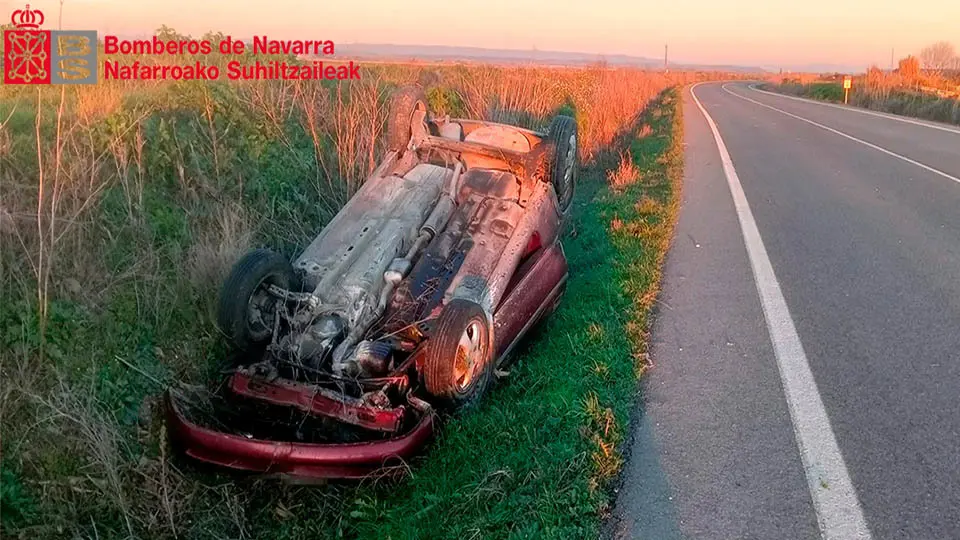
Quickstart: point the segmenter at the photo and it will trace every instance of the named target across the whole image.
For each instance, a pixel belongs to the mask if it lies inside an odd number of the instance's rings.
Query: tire
[[[273,312],[279,300],[268,295],[265,290],[266,286],[271,284],[289,290],[294,281],[293,267],[286,258],[272,251],[265,249],[258,249],[247,254],[235,264],[220,291],[218,315],[218,323],[222,331],[237,348],[244,351],[269,341],[273,331]]]
[[[424,361],[423,378],[427,392],[436,398],[442,406],[454,410],[463,410],[474,407],[486,392],[493,378],[494,364],[492,356],[493,343],[492,332],[486,314],[478,304],[464,299],[454,299],[444,307],[434,326]],[[474,361],[468,360],[471,355]],[[464,363],[457,362],[462,358]]]
[[[558,115],[551,122],[548,133],[548,139],[555,144],[555,157],[551,169],[550,177],[557,196],[560,213],[566,218],[571,207],[579,172],[579,159],[577,125],[575,119],[569,116]]]
[[[427,101],[423,89],[417,85],[409,85],[400,88],[393,93],[391,100],[386,135],[387,150],[402,153],[406,150],[412,134],[413,113],[419,109],[427,112]]]

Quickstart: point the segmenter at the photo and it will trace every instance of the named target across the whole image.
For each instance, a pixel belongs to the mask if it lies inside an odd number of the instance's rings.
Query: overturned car
[[[390,105],[385,158],[349,202],[293,262],[269,250],[255,250],[237,262],[220,292],[219,325],[238,351],[236,363],[216,390],[178,388],[167,393],[168,428],[175,446],[196,460],[237,469],[300,478],[353,478],[397,470],[432,437],[438,410],[455,411],[473,406],[486,392],[514,346],[531,327],[556,308],[565,288],[568,266],[558,237],[570,210],[578,173],[577,130],[572,117],[556,116],[545,133],[481,121],[430,117],[422,90],[415,86],[398,89]]]

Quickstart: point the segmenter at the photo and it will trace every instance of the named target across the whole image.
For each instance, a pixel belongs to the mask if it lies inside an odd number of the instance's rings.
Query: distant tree
[[[203,35],[201,39],[208,41],[215,46],[225,39],[226,35],[221,31],[214,32],[212,31],[208,31]]]
[[[956,65],[957,59],[957,54],[952,44],[946,41],[940,41],[922,49],[920,54],[920,58],[923,68],[927,70],[934,75],[940,75],[946,70],[952,69]]]
[[[905,85],[910,86],[915,86],[919,80],[920,72],[920,62],[918,58],[912,55],[910,55],[900,60],[898,66],[898,72]]]
[[[180,34],[174,29],[164,24],[155,31],[155,35],[162,40],[167,41],[181,41],[190,39],[190,36]]]

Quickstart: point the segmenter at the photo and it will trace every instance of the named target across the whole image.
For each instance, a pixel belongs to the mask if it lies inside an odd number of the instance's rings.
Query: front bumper
[[[406,462],[431,440],[437,416],[428,404],[414,397],[409,398],[409,405],[420,414],[413,428],[401,435],[387,439],[365,442],[323,444],[255,439],[215,430],[192,422],[184,413],[183,404],[174,392],[168,391],[165,395],[168,428],[172,441],[187,455],[200,461],[234,469],[300,479],[360,479],[374,474],[385,475],[402,473],[407,470]]]

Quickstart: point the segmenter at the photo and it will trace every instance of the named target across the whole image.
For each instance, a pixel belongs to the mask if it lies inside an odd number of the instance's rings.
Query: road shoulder
[[[675,239],[666,261],[664,281],[652,334],[651,353],[653,365],[642,386],[643,398],[634,416],[633,431],[613,518],[612,534],[616,538],[813,538],[819,536],[774,357],[730,194],[727,188],[715,142],[704,119],[690,99],[688,91],[684,93],[686,156],[682,207]]]

